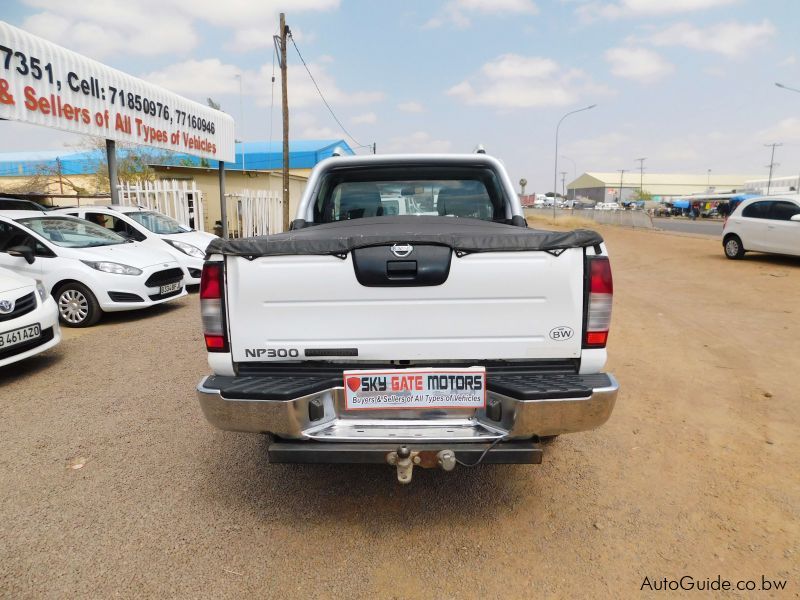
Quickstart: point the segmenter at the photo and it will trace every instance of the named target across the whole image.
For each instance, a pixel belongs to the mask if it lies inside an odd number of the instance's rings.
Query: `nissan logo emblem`
[[[391,247],[391,251],[397,258],[403,258],[409,256],[413,251],[413,246],[409,244],[395,244]]]
[[[12,312],[14,304],[11,302],[7,300],[3,300],[1,301],[0,302],[0,314],[7,314],[11,312]]]

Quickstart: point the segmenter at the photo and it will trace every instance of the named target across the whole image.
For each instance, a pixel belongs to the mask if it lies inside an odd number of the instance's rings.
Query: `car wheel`
[[[739,259],[744,256],[745,252],[741,239],[735,235],[728,235],[724,241],[724,249],[726,257],[730,259]]]
[[[87,327],[93,325],[99,320],[102,311],[95,297],[87,287],[79,283],[68,283],[61,286],[54,294],[61,321],[68,327]]]

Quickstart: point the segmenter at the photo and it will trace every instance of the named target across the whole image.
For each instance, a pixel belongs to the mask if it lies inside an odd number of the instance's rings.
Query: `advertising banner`
[[[0,21],[0,118],[34,124],[120,142],[140,144],[216,160],[231,161],[235,159],[233,118],[229,115],[185,98],[54,44]]]

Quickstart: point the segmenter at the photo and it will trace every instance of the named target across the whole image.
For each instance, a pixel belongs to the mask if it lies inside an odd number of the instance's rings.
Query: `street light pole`
[[[790,91],[797,92],[795,93],[800,93],[800,89],[795,88],[787,86],[783,84],[776,82],[775,85],[780,88],[783,89]]]
[[[553,198],[553,217],[554,223],[556,218],[556,201],[557,187],[558,165],[558,151],[559,131],[561,123],[569,116],[577,113],[591,109],[597,106],[596,103],[582,108],[565,113],[558,122],[556,129],[555,140],[554,169]]]

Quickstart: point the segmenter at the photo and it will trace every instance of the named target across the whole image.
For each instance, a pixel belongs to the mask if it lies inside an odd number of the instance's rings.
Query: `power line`
[[[321,98],[324,104],[333,118],[342,130],[357,146],[366,147],[366,145],[363,145],[354,138],[344,126],[334,112],[322,93],[320,88],[310,71],[310,70],[298,48],[291,32],[289,34],[289,38],[292,42],[298,55],[310,78]]]

